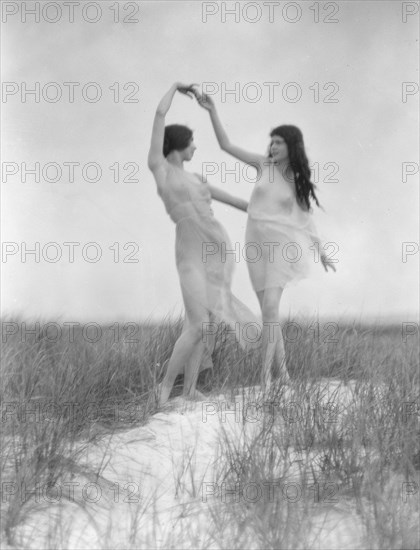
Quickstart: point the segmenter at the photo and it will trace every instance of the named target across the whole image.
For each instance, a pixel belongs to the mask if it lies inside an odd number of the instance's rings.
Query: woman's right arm
[[[173,97],[177,89],[177,85],[175,82],[162,99],[157,108],[154,119],[152,132],[151,143],[148,158],[148,167],[152,172],[156,170],[164,160],[163,151],[163,146],[165,126],[165,117],[171,105]]]
[[[192,97],[192,85],[187,85],[175,82],[163,97],[159,103],[156,111],[153,125],[151,143],[148,158],[148,167],[152,172],[161,166],[165,158],[163,155],[163,147],[165,127],[165,117],[171,106],[174,95],[178,91],[191,97]]]
[[[220,147],[224,151],[230,154],[241,161],[254,166],[259,170],[261,170],[266,159],[263,155],[261,155],[247,151],[231,143],[223,127],[217,112],[216,107],[211,97],[207,95],[202,95],[195,91],[195,95],[197,100],[200,105],[209,112],[212,124]]]

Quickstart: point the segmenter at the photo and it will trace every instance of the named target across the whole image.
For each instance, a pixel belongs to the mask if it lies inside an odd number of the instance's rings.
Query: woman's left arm
[[[328,258],[324,250],[324,244],[321,239],[317,236],[318,234],[316,227],[312,219],[310,223],[311,230],[310,237],[313,244],[318,246],[318,250],[320,254],[321,263],[327,273],[329,267],[336,273],[336,268],[333,261]],[[313,215],[309,214],[311,216]]]
[[[209,189],[211,193],[212,198],[217,201],[224,203],[246,212],[248,207],[248,202],[238,197],[233,196],[221,189],[213,186],[209,185]]]

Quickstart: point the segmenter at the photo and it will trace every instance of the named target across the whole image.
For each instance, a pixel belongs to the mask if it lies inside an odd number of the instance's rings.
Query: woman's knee
[[[264,294],[264,297],[262,305],[262,312],[263,320],[268,321],[279,321],[279,309],[281,294],[281,289],[267,289]]]
[[[266,303],[268,302],[264,303],[262,309],[262,313],[263,321],[271,322],[278,321],[279,319],[279,308],[278,304],[274,303]]]
[[[189,323],[188,329],[186,331],[189,337],[193,342],[194,344],[198,344],[199,342],[203,341],[207,333],[208,335],[208,326],[209,324],[208,319],[202,319],[204,320]]]

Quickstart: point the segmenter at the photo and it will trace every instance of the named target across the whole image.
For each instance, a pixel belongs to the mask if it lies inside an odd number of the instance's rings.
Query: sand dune
[[[92,469],[103,464],[102,477],[98,479],[83,472],[59,483],[68,490],[70,481],[74,489],[73,502],[64,499],[34,512],[20,533],[22,543],[33,548],[45,547],[48,526],[57,525],[53,547],[77,549],[96,548],[233,548],[233,540],[247,548],[262,548],[261,543],[254,539],[248,524],[239,529],[238,523],[226,520],[238,504],[238,495],[228,493],[232,488],[228,483],[223,487],[221,477],[224,461],[224,441],[228,439],[232,446],[239,448],[252,440],[261,428],[262,417],[257,420],[255,404],[261,396],[257,388],[246,388],[241,395],[227,396],[220,395],[205,402],[193,402],[178,398],[172,399],[166,409],[153,416],[147,425],[104,437],[98,445],[91,445],[82,461]],[[301,547],[318,549],[363,548],[363,524],[352,499],[340,498],[337,503],[314,504],[310,516],[301,527],[302,538]],[[341,416],[355,401],[354,386],[325,380],[318,384],[323,403],[339,403]],[[276,471],[276,476],[285,483],[297,482],[302,471],[302,465],[318,468],[314,455],[312,462],[311,454],[291,449],[287,467]],[[297,519],[304,505],[303,500],[292,503]],[[278,421],[287,428],[287,417],[283,414]],[[248,422],[243,422],[245,409]],[[85,502],[96,498],[97,502]]]

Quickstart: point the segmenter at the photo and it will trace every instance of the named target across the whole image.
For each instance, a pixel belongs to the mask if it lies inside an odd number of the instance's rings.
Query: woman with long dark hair
[[[197,174],[186,172],[183,163],[191,160],[196,148],[191,130],[183,125],[165,125],[165,118],[176,91],[192,97],[193,90],[190,85],[175,83],[164,96],[158,105],[154,119],[148,165],[154,176],[159,194],[171,219],[176,223],[176,234],[175,255],[185,309],[185,316],[182,332],[174,347],[163,382],[159,386],[159,404],[163,405],[168,399],[177,374],[184,373],[184,397],[199,399],[204,397],[195,389],[199,371],[212,366],[211,354],[215,341],[214,335],[222,323],[232,326],[241,334],[245,324],[257,322],[257,317],[231,293],[230,287],[234,265],[234,258],[223,261],[219,254],[213,252],[220,249],[223,243],[231,243],[224,228],[215,218],[211,209],[211,198],[245,211],[248,203],[210,185]],[[238,342],[247,347],[243,339]]]
[[[220,121],[212,98],[195,90],[194,93],[199,104],[209,112],[214,130],[221,149],[243,162],[257,168],[257,180],[249,202],[246,233],[247,253],[247,262],[251,282],[259,300],[262,313],[262,355],[263,359],[261,383],[262,389],[266,389],[270,386],[272,364],[276,362],[281,377],[286,383],[289,379],[279,315],[279,306],[283,291],[286,285],[303,278],[307,275],[310,263],[318,253],[326,272],[330,266],[335,272],[335,267],[322,250],[311,216],[311,200],[319,206],[305,150],[302,132],[294,125],[283,125],[272,130],[268,156],[247,152],[231,143]],[[253,257],[248,257],[253,245],[255,250]]]

